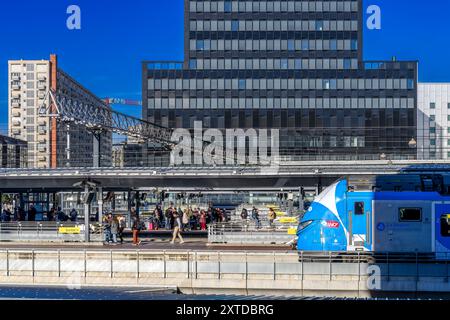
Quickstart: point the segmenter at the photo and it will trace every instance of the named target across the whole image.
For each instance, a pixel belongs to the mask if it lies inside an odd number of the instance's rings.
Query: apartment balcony
[[[45,90],[47,88],[46,83],[38,83],[38,86],[37,86],[39,90]]]
[[[13,108],[19,108],[21,105],[19,101],[14,101],[16,102],[12,102],[11,104]]]
[[[11,131],[12,135],[13,135],[17,136],[21,134],[21,129],[12,129]]]
[[[37,149],[39,153],[40,151],[42,153],[47,151],[47,147],[45,146],[43,146],[39,145]]]
[[[12,114],[13,117],[20,117],[21,116],[21,112],[19,111],[13,111]]]
[[[16,81],[20,81],[21,79],[20,75],[13,75],[12,77],[11,75],[11,80]]]
[[[21,126],[21,120],[19,119],[13,119],[12,121],[12,125],[15,126]]]
[[[47,80],[47,76],[43,74],[39,74],[37,77],[38,80],[41,81],[45,81]]]
[[[39,92],[38,97],[40,99],[44,99],[45,97],[45,93],[41,92]]]
[[[39,119],[38,121],[38,125],[41,126],[46,126],[47,124],[46,120],[42,119]]]
[[[46,162],[47,161],[47,157],[45,156],[39,156],[38,159],[39,162]]]
[[[12,90],[20,90],[21,88],[21,86],[17,84],[12,84],[14,85],[11,85]]]

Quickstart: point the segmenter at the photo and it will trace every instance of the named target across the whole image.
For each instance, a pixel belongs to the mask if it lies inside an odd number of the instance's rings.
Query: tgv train
[[[426,253],[439,253],[449,257],[450,249],[450,174],[417,174],[403,173],[398,175],[380,176],[363,188],[351,186],[346,178],[340,180],[327,188],[317,196],[299,223],[297,233],[298,237],[297,248],[301,251],[361,251],[407,253],[413,252]]]

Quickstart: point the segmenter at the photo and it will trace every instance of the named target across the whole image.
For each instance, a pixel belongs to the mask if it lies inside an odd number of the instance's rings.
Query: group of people
[[[164,228],[168,230],[173,230],[176,226],[176,219],[180,218],[180,228],[182,231],[191,230],[206,230],[208,224],[216,222],[222,222],[228,219],[223,209],[219,208],[210,207],[206,210],[198,208],[185,208],[183,211],[181,208],[177,208],[171,203],[169,207],[163,212],[163,211],[160,205],[156,206],[150,222],[153,230],[155,230]]]
[[[4,206],[1,213],[0,218],[0,222],[23,221],[36,221],[36,219],[38,212],[34,205],[30,205],[27,211],[20,207],[16,208],[12,211],[9,206]],[[59,207],[53,207],[46,214],[45,220],[47,221],[68,222],[66,221],[76,222],[78,217],[78,212],[73,208],[68,215]]]
[[[261,228],[261,223],[260,219],[259,210],[254,206],[253,206],[251,215],[251,219],[255,221],[256,228]],[[269,208],[269,210],[267,216],[269,222],[269,226],[272,227],[273,223],[277,216],[275,211],[273,208]],[[241,212],[241,219],[245,222],[247,222],[248,218],[248,210],[244,207]]]
[[[103,227],[105,239],[105,243],[113,244],[117,244],[119,238],[122,245],[124,241],[123,238],[123,232],[126,227],[126,220],[124,216],[115,216],[111,213],[107,213],[103,218]]]

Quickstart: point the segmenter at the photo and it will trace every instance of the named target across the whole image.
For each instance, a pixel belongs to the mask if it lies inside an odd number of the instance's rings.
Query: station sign
[[[76,226],[74,227],[59,227],[58,232],[58,233],[63,234],[80,234],[81,232],[81,231],[80,227]]]

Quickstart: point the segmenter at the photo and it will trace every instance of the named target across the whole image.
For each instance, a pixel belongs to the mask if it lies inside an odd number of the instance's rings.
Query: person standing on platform
[[[113,217],[111,223],[111,227],[112,241],[115,245],[117,242],[117,236],[119,232],[119,222],[117,216]]]
[[[123,234],[124,230],[126,227],[126,220],[124,216],[121,216],[119,219],[119,225],[118,234],[120,239],[120,243],[123,244],[124,240],[123,239]]]
[[[70,218],[71,222],[76,222],[77,220],[78,213],[77,212],[75,209],[76,208],[72,208],[72,209],[70,213]]]
[[[132,216],[132,225],[133,241],[133,245],[137,245],[136,246],[141,244],[141,242],[139,239],[139,233],[142,227],[141,224],[141,222],[138,216],[137,215],[133,215],[135,216]]]
[[[28,213],[28,221],[35,221],[36,219],[37,210],[36,209],[34,206],[35,205],[31,205],[29,210]]]
[[[206,214],[204,210],[202,210],[200,216],[200,222],[201,230],[204,231],[206,230]]]

